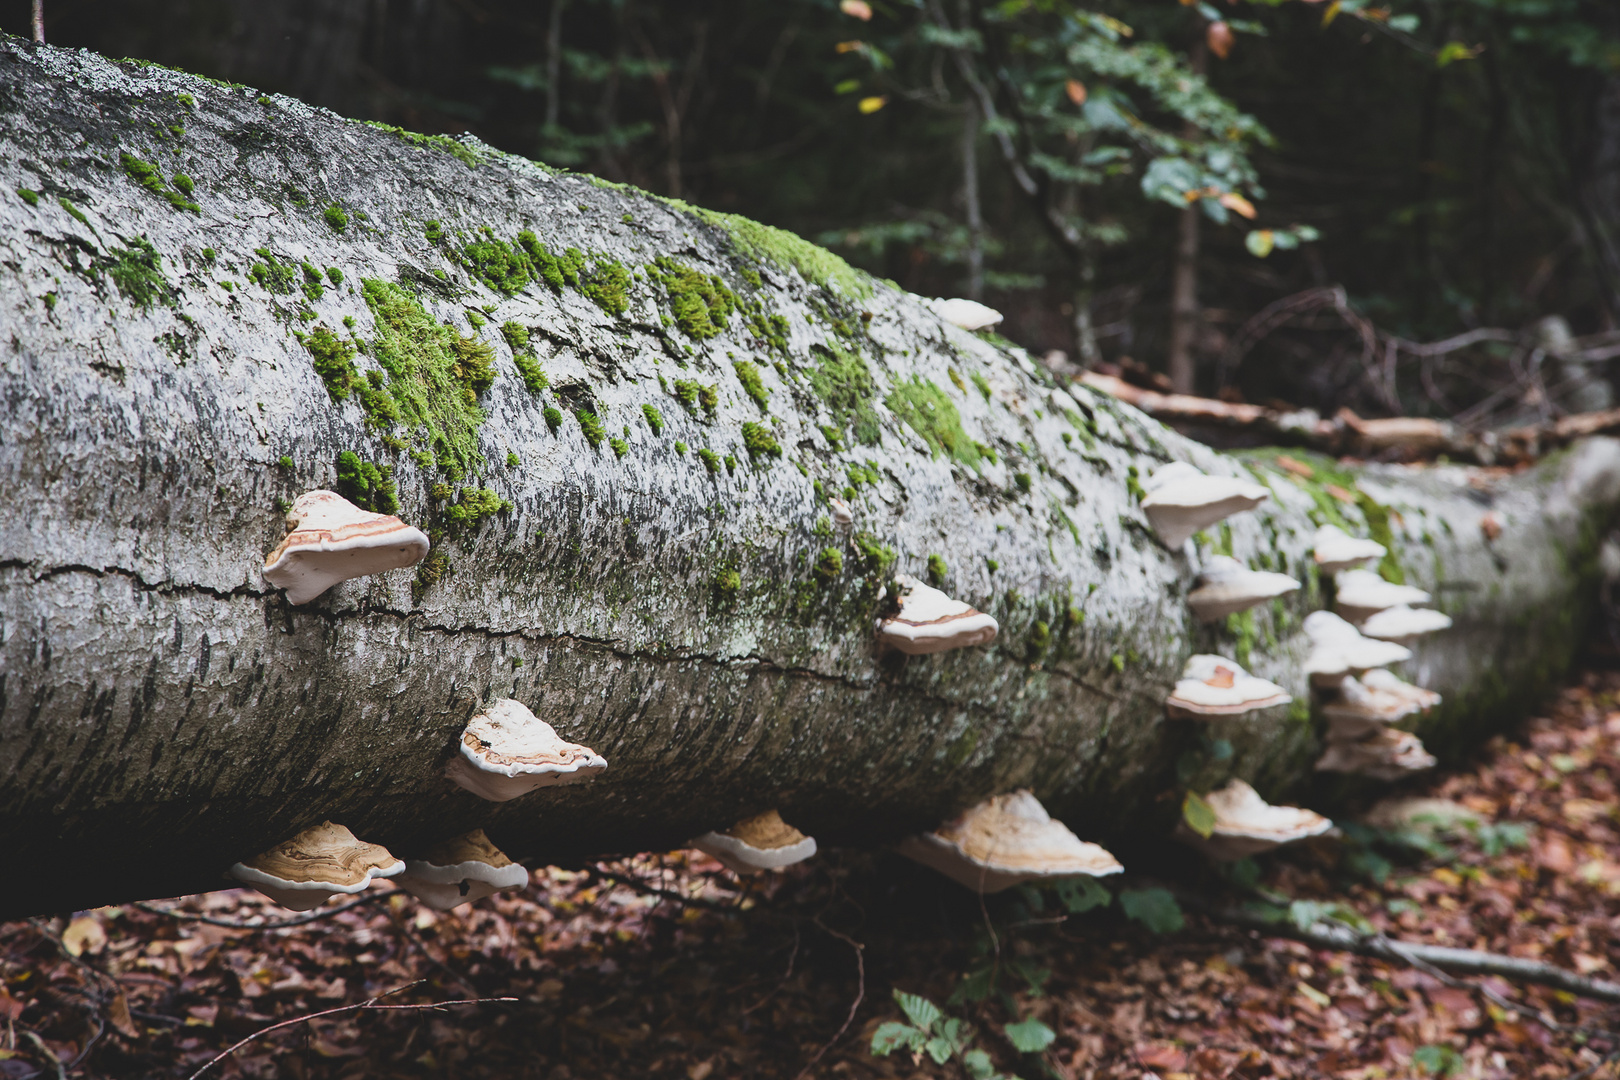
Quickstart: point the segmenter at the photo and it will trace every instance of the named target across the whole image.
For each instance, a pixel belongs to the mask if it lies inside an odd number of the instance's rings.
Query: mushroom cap
[[[1236,478],[1208,475],[1188,463],[1176,461],[1168,464],[1155,471],[1143,485],[1146,495],[1140,505],[1164,544],[1172,548],[1179,547],[1196,532],[1240,512],[1254,509],[1269,497],[1267,489],[1256,483]]]
[[[1300,583],[1284,574],[1252,570],[1230,557],[1217,555],[1209,560],[1199,577],[1199,586],[1188,595],[1188,603],[1199,621],[1211,622],[1252,607],[1265,601],[1297,590]]]
[[[854,514],[850,507],[843,500],[833,496],[828,501],[834,523],[841,527],[848,527],[854,523]]]
[[[405,872],[396,879],[396,884],[434,910],[447,911],[462,904],[474,902],[500,890],[521,887],[529,881],[527,868],[513,862],[490,841],[481,828],[429,847],[423,859],[407,859]]]
[[[1351,569],[1336,574],[1335,607],[1342,616],[1353,623],[1360,623],[1379,611],[1396,606],[1426,603],[1433,599],[1427,591],[1411,586],[1399,585],[1385,580],[1373,571],[1362,569]]]
[[[1386,670],[1377,669],[1365,673],[1361,679],[1346,675],[1339,685],[1339,698],[1323,705],[1323,712],[1333,726],[1330,738],[1340,741],[1364,737],[1383,727],[1412,715],[1424,712],[1441,701],[1439,694],[1405,682]]]
[[[876,628],[880,642],[909,655],[924,655],[987,643],[994,640],[999,628],[998,621],[908,575],[895,576],[894,582],[899,591],[899,609],[896,614],[877,620]]]
[[[1383,728],[1369,736],[1353,741],[1330,741],[1324,754],[1314,767],[1319,771],[1343,772],[1385,781],[1392,781],[1437,765],[1437,759],[1427,752],[1417,735],[1391,728]]]
[[[952,324],[970,331],[977,331],[993,327],[1003,321],[1003,314],[975,300],[960,298],[940,298],[925,302],[939,317]]]
[[[1360,626],[1361,634],[1370,638],[1406,643],[1422,635],[1450,628],[1453,623],[1452,619],[1443,613],[1432,609],[1410,607],[1403,604],[1382,610],[1368,617]]]
[[[1265,802],[1252,787],[1242,780],[1234,779],[1223,788],[1207,795],[1205,799],[1215,814],[1215,825],[1209,838],[1200,837],[1189,828],[1177,828],[1177,838],[1203,851],[1214,859],[1225,861],[1247,857],[1294,841],[1321,834],[1332,828],[1332,820],[1308,809],[1286,806],[1273,806]]]
[[[1119,862],[1101,846],[1079,840],[1064,824],[1053,820],[1029,790],[992,797],[931,832],[909,837],[896,847],[900,853],[938,871],[972,890],[995,893],[1026,881],[1081,876],[1105,876],[1123,871]]]
[[[816,854],[817,844],[813,837],[806,836],[782,820],[778,811],[773,809],[740,821],[724,831],[706,833],[690,842],[693,847],[715,858],[739,875],[778,869],[806,860]]]
[[[1305,617],[1303,628],[1313,647],[1305,662],[1305,669],[1313,684],[1323,687],[1337,687],[1345,675],[1382,667],[1410,659],[1411,651],[1399,644],[1364,637],[1354,626],[1332,612],[1316,611]]]
[[[1336,526],[1330,524],[1319,527],[1313,540],[1313,559],[1322,573],[1334,573],[1356,567],[1374,559],[1380,559],[1388,552],[1384,546],[1373,540],[1352,537]]]
[[[1291,695],[1278,685],[1251,675],[1235,662],[1216,655],[1200,654],[1189,657],[1180,679],[1166,702],[1168,716],[1177,719],[1197,719],[1237,715],[1250,711],[1289,703],[1293,700]]]
[[[285,589],[290,604],[305,604],[342,581],[414,565],[427,555],[431,542],[421,530],[405,524],[397,517],[364,511],[333,491],[317,490],[300,495],[286,516],[287,534],[266,559],[262,577],[273,586]]]
[[[283,906],[298,911],[310,910],[337,893],[354,894],[362,891],[376,878],[387,878],[403,873],[406,867],[384,847],[360,841],[344,826],[325,821],[252,858],[232,865],[227,875],[254,887]]]
[[[474,716],[468,723],[459,742],[459,754],[452,758],[447,773],[454,782],[489,801],[507,801],[540,787],[590,780],[607,768],[606,760],[585,746],[565,742],[550,725],[536,717],[525,705],[512,699],[497,699]]]

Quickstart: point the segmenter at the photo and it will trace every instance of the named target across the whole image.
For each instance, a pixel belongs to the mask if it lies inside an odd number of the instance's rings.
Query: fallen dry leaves
[[[842,1025],[858,992],[855,941],[865,968],[865,998],[845,1036],[817,1062],[813,1076],[963,1077],[961,1065],[867,1051],[878,1023],[899,1018],[891,988],[923,994],[974,1025],[976,1041],[1004,1073],[1069,1080],[1336,1077],[1361,1080],[1441,1074],[1480,1078],[1614,1077],[1620,1009],[1494,978],[1483,980],[1511,1009],[1425,973],[1211,923],[1193,914],[1181,933],[1157,938],[1111,910],[1064,918],[1056,904],[1003,894],[987,903],[888,854],[832,853],[791,874],[743,883],[703,856],[679,853],[605,865],[601,870],[639,880],[643,892],[595,871],[537,870],[531,888],[443,915],[427,911],[402,893],[293,929],[254,931],[180,921],[131,906],[0,925],[0,1080],[67,1075],[183,1078],[234,1041],[282,1020],[354,1003],[422,979],[398,1003],[511,995],[519,1002],[416,1013],[349,1013],[277,1032],[240,1050],[211,1075],[265,1077],[711,1078],[796,1076]],[[1380,930],[1411,940],[1504,952],[1614,979],[1620,928],[1620,839],[1614,778],[1620,775],[1620,673],[1585,674],[1515,735],[1494,739],[1470,765],[1404,792],[1454,800],[1489,826],[1384,866],[1394,848],[1326,841],[1265,863],[1261,887],[1295,899],[1348,903]],[[184,911],[237,921],[287,917],[255,892],[228,891],[169,902]],[[1034,1016],[1058,1036],[1043,1053],[1020,1055],[1000,1033],[1004,1022]],[[995,971],[998,990],[977,1003],[945,1004],[968,971]],[[1492,844],[1490,826],[1506,822],[1530,826],[1528,846]],[[1210,890],[1223,887],[1212,871],[1173,884]]]

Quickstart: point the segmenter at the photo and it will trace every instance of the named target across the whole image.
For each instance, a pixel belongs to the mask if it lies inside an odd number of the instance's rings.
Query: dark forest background
[[[1060,0],[843,0],[549,0],[46,0],[46,39],[289,94],[348,115],[436,134],[468,131],[505,150],[793,229],[918,294],[976,296],[1007,314],[1005,335],[1058,363],[1116,364],[1139,381],[1331,410],[1346,403],[1368,413],[1464,414],[1516,371],[1620,325],[1620,4],[1610,0],[1276,0],[1262,3],[1105,0],[1083,8]],[[1401,374],[1379,380],[1364,330],[1370,324],[1397,338],[1426,343],[1485,327],[1511,332],[1422,359],[1400,353]],[[5,0],[0,30],[28,34],[28,4]]]

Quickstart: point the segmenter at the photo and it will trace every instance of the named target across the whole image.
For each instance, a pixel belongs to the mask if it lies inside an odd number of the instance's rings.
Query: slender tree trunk
[[[963,199],[968,236],[968,276],[966,284],[967,297],[982,302],[984,290],[984,232],[978,170],[978,148],[980,117],[977,106],[970,101],[964,107],[961,140]]]
[[[44,0],[32,0],[31,19],[32,41],[41,44],[45,43],[44,16]]]
[[[545,138],[549,139],[560,123],[560,111],[562,96],[562,17],[569,0],[551,0],[546,41],[546,109],[544,122]]]
[[[1197,362],[1196,352],[1201,324],[1201,311],[1198,298],[1198,261],[1200,246],[1200,209],[1196,200],[1180,212],[1177,224],[1177,239],[1173,258],[1170,304],[1171,318],[1167,360],[1167,374],[1175,392],[1192,394],[1196,392]],[[1189,68],[1202,75],[1207,67],[1207,47],[1200,41],[1189,51]],[[1189,136],[1197,133],[1190,129]]]
[[[408,858],[438,839],[481,827],[514,858],[558,863],[671,846],[771,806],[825,844],[885,844],[993,794],[1027,786],[1084,837],[1105,842],[1126,862],[1175,823],[1178,760],[1221,737],[1234,749],[1218,766],[1271,794],[1319,801],[1300,621],[1323,600],[1307,549],[1321,514],[1390,545],[1391,570],[1432,591],[1457,626],[1420,645],[1405,674],[1447,695],[1420,731],[1437,753],[1457,753],[1557,679],[1582,639],[1595,592],[1596,547],[1620,498],[1620,445],[1598,439],[1520,475],[1331,465],[1354,505],[1267,461],[1219,456],[1091,389],[1055,387],[1027,357],[942,323],[920,302],[790,235],[452,141],[415,139],[177,73],[9,40],[0,40],[0,91],[30,108],[0,111],[0,191],[48,194],[0,199],[0,305],[8,335],[0,379],[0,785],[0,917],[217,888],[224,868],[327,818]],[[1221,531],[1237,558],[1294,573],[1301,592],[1228,624],[1195,624],[1184,598],[1209,546],[1159,544],[1132,485],[1171,459],[1266,483],[1271,502]],[[424,567],[352,580],[297,608],[260,576],[291,497],[356,479],[436,538]],[[482,702],[512,696],[611,763],[600,780],[488,804],[444,779],[462,729]],[[922,575],[943,560],[945,590],[999,619],[994,645],[921,658],[879,653],[872,630],[894,572]],[[1222,652],[1293,691],[1301,704],[1205,726],[1166,721],[1164,696],[1192,652]],[[531,278],[510,242],[525,230],[551,253],[587,252],[578,287]],[[825,496],[858,475],[852,531],[833,529]],[[151,165],[161,188],[109,167],[123,153]],[[188,199],[166,181],[182,168],[196,183]]]

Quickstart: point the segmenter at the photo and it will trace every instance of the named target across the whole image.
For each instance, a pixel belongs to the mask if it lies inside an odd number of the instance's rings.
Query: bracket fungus
[[[988,643],[995,639],[999,626],[996,619],[952,598],[908,575],[900,574],[893,579],[898,595],[898,610],[877,620],[876,628],[879,642],[909,655],[924,655]]]
[[[1407,683],[1386,670],[1377,669],[1365,673],[1361,678],[1346,675],[1339,685],[1338,699],[1323,703],[1322,710],[1330,725],[1330,740],[1344,741],[1358,739],[1409,716],[1424,713],[1442,700],[1438,693]]]
[[[1359,739],[1330,739],[1326,751],[1314,767],[1319,771],[1348,773],[1382,781],[1394,781],[1437,765],[1437,759],[1427,752],[1418,736],[1406,731],[1385,727]]]
[[[1340,615],[1352,623],[1360,624],[1380,611],[1398,606],[1427,603],[1432,599],[1429,593],[1416,587],[1397,584],[1385,580],[1372,570],[1354,569],[1339,573],[1336,577],[1335,607]]]
[[[1364,637],[1354,626],[1335,614],[1316,610],[1306,617],[1303,627],[1312,647],[1305,663],[1306,673],[1314,685],[1327,688],[1337,687],[1346,674],[1356,674],[1411,659],[1410,649],[1398,644]]]
[[[486,800],[499,802],[516,798],[540,787],[590,780],[607,768],[607,761],[585,746],[565,742],[550,725],[536,717],[525,705],[513,699],[497,699],[469,720],[446,773],[455,783]]]
[[[1146,494],[1140,505],[1161,540],[1170,548],[1178,548],[1196,532],[1238,513],[1254,509],[1269,497],[1267,489],[1256,483],[1236,478],[1208,475],[1190,464],[1178,461],[1169,463],[1155,471],[1142,486]]]
[[[852,509],[841,498],[833,497],[828,499],[828,504],[831,512],[831,516],[834,524],[841,528],[850,528],[854,522],[854,515]]]
[[[1002,313],[974,300],[962,298],[942,298],[925,301],[925,305],[945,321],[968,331],[978,331],[992,328],[1003,321]]]
[[[691,846],[713,857],[739,875],[779,869],[807,860],[816,854],[817,846],[815,838],[806,836],[782,820],[778,811],[772,810],[743,820],[723,831],[706,833],[691,841]]]
[[[1098,845],[1082,841],[1060,822],[1054,821],[1030,791],[1022,790],[990,798],[931,832],[909,837],[896,846],[901,854],[935,870],[970,889],[992,894],[1028,881],[1084,876],[1099,877],[1121,872],[1123,868],[1114,856]]]
[[[1198,586],[1188,596],[1187,601],[1198,621],[1211,622],[1248,609],[1266,601],[1298,590],[1299,582],[1281,573],[1251,570],[1232,557],[1216,555],[1209,560],[1198,579]]]
[[[326,821],[303,831],[287,841],[230,868],[226,875],[257,889],[281,905],[295,911],[309,911],[336,894],[357,894],[369,886],[374,879],[395,877],[407,868],[383,846],[359,841],[346,827]]]
[[[288,600],[293,606],[307,603],[344,580],[412,566],[428,555],[430,540],[420,529],[405,524],[397,517],[364,511],[333,491],[317,490],[300,495],[286,515],[287,534],[266,558],[262,577],[273,586],[285,589]]]
[[[1382,558],[1387,552],[1385,546],[1373,540],[1352,537],[1336,526],[1329,524],[1320,527],[1314,535],[1313,544],[1313,558],[1320,572],[1329,574],[1362,566],[1369,561]]]
[[[394,882],[433,910],[447,911],[462,904],[475,902],[501,890],[523,887],[529,880],[529,870],[510,859],[491,843],[481,828],[430,847],[424,854],[424,858],[406,860],[406,870]]]
[[[1443,613],[1430,608],[1414,608],[1401,604],[1380,611],[1368,617],[1360,626],[1360,632],[1366,637],[1406,644],[1425,634],[1447,629],[1452,626],[1452,619]]]
[[[1293,697],[1280,686],[1249,674],[1235,662],[1219,656],[1200,653],[1189,658],[1179,680],[1166,702],[1167,714],[1174,719],[1205,719],[1238,715],[1254,710],[1291,703]]]
[[[1200,836],[1183,822],[1177,826],[1176,838],[1196,848],[1215,861],[1230,861],[1247,857],[1296,841],[1327,832],[1333,825],[1331,820],[1309,809],[1270,805],[1246,782],[1234,778],[1222,789],[1210,793],[1203,798],[1214,812],[1215,821],[1209,837]]]

